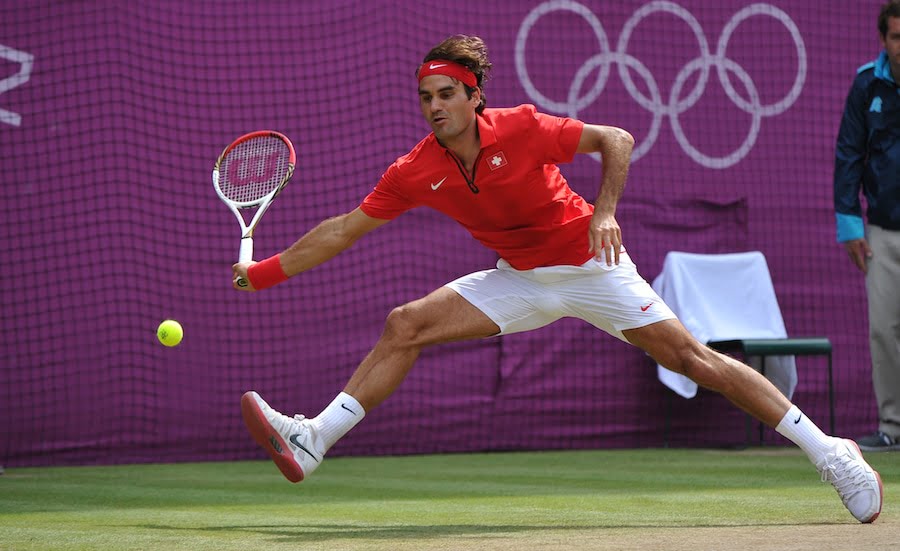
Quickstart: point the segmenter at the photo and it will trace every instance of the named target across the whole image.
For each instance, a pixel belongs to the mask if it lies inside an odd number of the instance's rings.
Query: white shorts
[[[677,317],[638,272],[630,257],[623,251],[618,265],[608,266],[605,261],[599,262],[592,258],[580,266],[563,266],[543,267],[522,271],[514,269],[502,258],[497,264],[497,268],[473,273],[462,277],[445,285],[456,292],[481,311],[499,326],[501,334],[509,334],[537,329],[564,317],[579,318],[626,342],[622,331]]]

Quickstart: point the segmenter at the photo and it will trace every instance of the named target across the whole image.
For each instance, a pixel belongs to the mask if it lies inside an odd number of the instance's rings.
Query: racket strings
[[[219,176],[219,186],[221,191],[228,199],[237,203],[250,203],[258,201],[281,186],[290,173],[290,150],[282,140],[273,136],[258,136],[238,144],[225,155],[221,164]]]

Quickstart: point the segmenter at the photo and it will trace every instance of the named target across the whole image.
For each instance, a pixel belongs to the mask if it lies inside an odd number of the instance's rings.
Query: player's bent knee
[[[384,333],[382,338],[389,340],[396,345],[405,346],[413,346],[417,345],[418,338],[426,326],[425,320],[419,315],[415,308],[408,304],[394,308],[388,315],[385,321]]]

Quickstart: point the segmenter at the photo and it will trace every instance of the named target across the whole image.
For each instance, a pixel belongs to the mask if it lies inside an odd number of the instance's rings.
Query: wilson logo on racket
[[[228,178],[231,185],[238,187],[253,184],[259,184],[267,182],[275,176],[278,171],[279,163],[283,157],[281,152],[277,151],[265,156],[256,156],[245,158],[230,159],[228,169]]]

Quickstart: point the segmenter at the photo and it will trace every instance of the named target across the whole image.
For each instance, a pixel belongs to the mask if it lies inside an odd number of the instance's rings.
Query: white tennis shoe
[[[253,438],[271,457],[282,474],[292,482],[299,482],[312,473],[320,464],[324,457],[324,450],[310,420],[301,415],[296,415],[292,418],[282,414],[272,408],[254,391],[248,391],[241,398],[241,409],[243,418]]]
[[[880,515],[883,501],[883,485],[879,474],[866,463],[856,443],[848,439],[836,439],[835,445],[817,462],[816,467],[820,474],[823,482],[830,482],[839,494],[843,503],[855,518],[863,523],[871,523]]]

